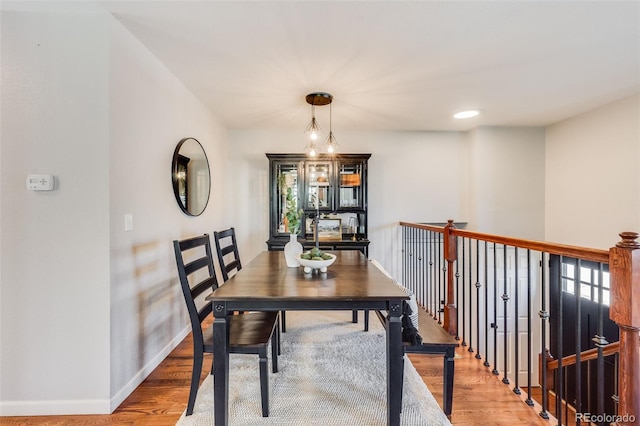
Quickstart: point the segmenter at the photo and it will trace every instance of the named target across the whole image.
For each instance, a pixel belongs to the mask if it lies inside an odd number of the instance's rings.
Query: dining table
[[[387,425],[399,426],[402,401],[403,374],[402,317],[402,301],[409,298],[405,292],[366,258],[360,251],[353,250],[330,252],[337,257],[324,273],[314,269],[311,273],[305,273],[302,267],[287,267],[283,251],[266,251],[260,253],[232,277],[205,298],[212,303],[215,320],[213,325],[214,353],[213,373],[214,383],[214,420],[216,426],[229,426],[229,343],[228,334],[229,316],[238,311],[334,310],[354,311],[358,310],[383,312],[387,316],[386,337],[387,411]],[[281,337],[286,340],[286,332]]]

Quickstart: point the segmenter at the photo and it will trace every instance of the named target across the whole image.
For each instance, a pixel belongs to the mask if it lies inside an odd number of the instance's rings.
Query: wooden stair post
[[[633,425],[640,416],[640,256],[640,243],[636,241],[639,235],[634,232],[624,232],[619,235],[623,239],[610,249],[609,255],[611,286],[611,293],[610,318],[618,325],[620,334],[619,375],[619,387],[618,392],[619,400],[618,413],[621,417],[620,425]]]
[[[454,269],[453,265],[457,258],[457,244],[456,237],[451,232],[452,229],[456,229],[452,220],[449,220],[445,227],[443,247],[444,255],[447,264],[446,297],[444,315],[444,322],[443,327],[447,330],[450,335],[457,336],[457,309],[455,297],[455,286]]]

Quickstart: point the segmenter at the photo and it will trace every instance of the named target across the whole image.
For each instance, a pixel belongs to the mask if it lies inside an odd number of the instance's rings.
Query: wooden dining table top
[[[262,252],[225,283],[208,296],[206,300],[221,301],[238,301],[247,299],[269,301],[303,301],[307,300],[320,301],[387,301],[391,299],[408,300],[405,292],[366,258],[360,251],[352,250],[331,252],[337,256],[335,262],[329,266],[326,274],[315,270],[311,273],[304,273],[303,267],[287,267],[283,252],[273,251]]]

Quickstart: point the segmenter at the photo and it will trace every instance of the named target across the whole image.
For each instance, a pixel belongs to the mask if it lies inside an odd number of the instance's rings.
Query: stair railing
[[[558,424],[567,423],[569,411],[562,401],[571,400],[577,425],[584,421],[578,414],[591,412],[600,414],[602,425],[614,415],[619,424],[634,424],[636,416],[640,415],[640,341],[640,246],[637,233],[621,233],[622,241],[609,251],[474,232],[456,228],[450,219],[446,226],[400,222],[401,265],[398,280],[415,293],[420,304],[470,351],[495,375],[501,375],[503,383],[513,386],[513,392],[521,396],[527,404],[538,409],[542,418],[556,417]],[[599,392],[593,404],[591,394],[583,401],[581,390],[590,377],[583,377],[581,368],[575,368],[569,384],[567,367],[595,357],[597,376],[602,379],[606,357],[613,346],[607,345],[618,336],[604,336],[603,325],[608,315],[615,322],[620,331],[618,371],[614,396]],[[586,306],[597,303],[594,335],[591,339],[597,348],[589,350],[578,337],[592,326],[580,321]],[[538,355],[548,353],[552,346],[556,361],[536,363]],[[618,402],[614,413],[607,413],[605,407],[611,397]],[[550,413],[548,392],[554,389],[556,407]],[[533,401],[532,390],[539,385],[542,389],[540,401]],[[563,342],[571,333],[576,336],[569,348],[563,348]],[[578,316],[572,318],[562,318],[568,307]]]

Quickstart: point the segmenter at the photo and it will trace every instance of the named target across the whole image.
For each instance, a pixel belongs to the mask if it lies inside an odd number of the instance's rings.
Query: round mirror
[[[184,138],[178,143],[173,155],[172,166],[172,178],[174,194],[177,202],[183,212],[191,216],[199,216],[205,209],[208,202],[210,191],[210,172],[208,160],[204,150],[199,141],[193,138]]]

